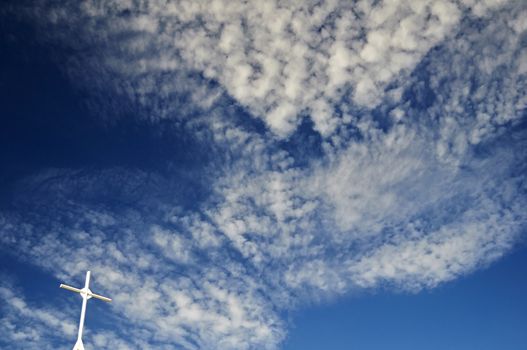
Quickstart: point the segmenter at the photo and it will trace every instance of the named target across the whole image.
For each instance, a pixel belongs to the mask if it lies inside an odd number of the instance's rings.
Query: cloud
[[[206,254],[210,246],[204,242],[185,240],[184,235],[173,230],[171,222],[163,219],[168,213],[156,212],[155,223],[132,212],[111,213],[70,202],[67,208],[59,205],[51,210],[58,221],[49,222],[44,214],[37,219],[43,225],[38,227],[28,223],[24,224],[25,232],[20,231],[21,218],[4,217],[2,244],[23,249],[28,260],[34,262],[63,280],[71,280],[88,268],[92,270],[98,291],[113,298],[120,330],[129,329],[129,334],[120,333],[112,335],[87,334],[85,344],[115,343],[124,348],[143,348],[143,344],[169,349],[176,348],[175,344],[191,349],[200,348],[224,348],[241,349],[257,346],[264,348],[274,348],[283,337],[282,322],[275,313],[266,311],[273,309],[272,304],[260,290],[266,290],[265,283],[250,274],[242,263],[229,258],[221,251],[228,248],[223,245],[212,252],[219,256],[193,260],[191,255]],[[183,218],[188,225],[191,218]],[[27,318],[24,313],[18,320]],[[163,239],[171,243],[164,244]]]
[[[224,92],[250,111],[252,116],[262,119],[277,136],[286,137],[295,131],[304,115],[310,116],[316,130],[327,137],[346,121],[333,112],[346,100],[357,106],[371,108],[380,103],[389,84],[406,78],[429,50],[443,40],[454,36],[464,14],[481,16],[505,2],[481,2],[477,3],[450,1],[359,1],[353,4],[343,1],[290,2],[286,4],[274,1],[264,3],[215,0],[211,3],[181,1],[169,2],[155,1],[142,5],[131,2],[113,1],[101,3],[93,1],[64,5],[54,5],[44,2],[35,7],[43,26],[50,32],[49,39],[78,50],[89,51],[91,55],[70,57],[69,71],[73,79],[104,93],[108,88],[127,98],[130,103],[148,110],[147,118],[162,119],[208,111]],[[206,80],[220,83],[221,90],[206,83],[196,84],[197,71]],[[190,111],[186,112],[188,99],[192,100]]]
[[[336,1],[294,4],[219,2],[150,2],[140,5],[121,1],[98,3],[88,1],[55,8],[45,2],[35,7],[51,40],[88,52],[85,58],[74,54],[67,69],[81,87],[128,98],[155,131],[161,118],[174,122],[173,136],[194,138],[196,151],[209,153],[204,163],[178,162],[177,167],[140,169],[112,166],[101,169],[46,169],[18,181],[13,188],[14,203],[0,213],[0,247],[22,253],[21,258],[61,280],[70,280],[91,268],[98,287],[116,301],[106,315],[115,318],[115,329],[87,334],[87,345],[112,348],[277,349],[286,335],[287,324],[282,315],[304,304],[366,288],[391,288],[408,291],[431,288],[491,263],[508,252],[526,230],[525,122],[525,5],[496,2],[356,2],[353,6]],[[24,318],[40,324],[47,320],[22,312],[25,300],[6,305],[5,330],[15,329]],[[314,130],[306,130],[302,117],[309,116]],[[120,107],[111,102],[102,105],[108,112]],[[250,116],[264,121],[265,126],[245,120]],[[2,289],[6,296],[14,295],[8,287]]]
[[[59,309],[39,306],[30,304],[22,293],[4,278],[0,290],[0,297],[6,302],[2,303],[0,321],[0,331],[3,335],[0,344],[10,347],[14,344],[25,344],[31,349],[36,349],[44,347],[50,347],[52,342],[66,338],[73,338],[76,334],[75,324],[71,322],[66,322],[65,313]]]
[[[157,210],[146,212],[133,203],[111,208],[75,201],[48,207],[48,211],[23,204],[32,214],[31,220],[23,214],[2,214],[2,245],[23,253],[27,260],[63,280],[71,280],[90,267],[100,290],[114,298],[114,312],[121,321],[120,329],[130,329],[134,334],[129,348],[141,348],[143,344],[169,349],[176,345],[190,349],[226,349],[277,348],[285,335],[285,324],[279,314],[309,301],[346,293],[357,288],[375,288],[388,284],[403,290],[430,288],[492,262],[511,248],[525,226],[525,180],[511,177],[523,145],[498,147],[483,159],[474,159],[461,170],[434,157],[434,147],[423,152],[416,135],[407,135],[403,128],[368,142],[368,146],[354,144],[339,155],[331,166],[295,169],[284,155],[262,160],[268,148],[256,149],[254,157],[243,158],[214,184],[215,191],[197,212],[183,210],[178,202],[158,200]],[[112,340],[95,334],[87,337],[87,343],[124,342],[125,336],[117,333]],[[65,194],[79,187],[56,176],[38,181],[60,183]],[[144,184],[137,189],[136,195],[157,198],[155,189]],[[56,188],[50,185],[47,199]],[[257,166],[248,166],[252,160]]]

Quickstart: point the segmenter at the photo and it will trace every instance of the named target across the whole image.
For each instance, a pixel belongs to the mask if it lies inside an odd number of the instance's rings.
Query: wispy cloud
[[[383,100],[386,88],[396,79],[405,79],[429,49],[455,34],[464,13],[483,17],[489,10],[503,5],[504,1],[469,2],[427,0],[418,2],[412,1],[382,2],[360,1],[352,4],[344,1],[291,2],[287,4],[272,1],[267,3],[230,1],[198,2],[177,1],[173,2],[154,1],[141,4],[124,1],[70,3],[53,6],[44,2],[35,8],[46,28],[52,31],[51,37],[58,38],[77,49],[89,50],[90,54],[70,58],[70,73],[77,79],[96,89],[106,90],[109,86],[113,92],[126,96],[136,105],[153,107],[156,112],[145,117],[160,118],[182,116],[181,110],[176,114],[173,108],[199,110],[198,105],[207,109],[222,94],[206,84],[197,84],[190,70],[216,82],[239,103],[249,109],[255,117],[262,118],[276,134],[284,136],[291,134],[300,122],[300,115],[307,114],[313,120],[315,129],[324,135],[331,135],[339,124],[346,124],[348,111],[344,110],[342,115],[335,113],[335,108],[342,108],[342,101],[351,100],[359,106],[371,108]],[[179,103],[183,96],[189,96],[191,104]],[[93,81],[93,73],[99,74],[100,78]],[[397,87],[391,86],[392,92],[397,95]],[[82,39],[72,41],[70,34]]]
[[[137,107],[137,118],[170,120],[179,126],[172,132],[188,135],[212,155],[207,163],[185,169],[157,171],[110,167],[102,170],[48,169],[16,182],[14,207],[0,214],[1,247],[24,253],[22,258],[66,281],[91,268],[99,286],[116,300],[111,311],[120,323],[119,330],[95,333],[87,341],[95,346],[116,348],[277,349],[287,333],[283,314],[304,303],[347,293],[356,289],[386,287],[415,291],[433,287],[493,262],[511,248],[526,227],[525,136],[525,52],[526,8],[520,3],[459,1],[387,2],[304,2],[283,6],[277,3],[197,2],[85,2],[56,7],[43,2],[33,8],[49,32],[45,38],[90,53],[84,56],[74,54],[67,68],[80,87],[127,98]],[[7,309],[3,333],[36,316],[14,310],[25,303],[22,299]],[[201,173],[193,182],[202,194],[192,203],[179,180]],[[292,151],[293,140],[306,135],[321,149]],[[307,115],[315,128],[307,132],[298,127]],[[265,129],[245,119],[250,116],[264,121]],[[105,103],[102,109],[122,108],[117,104]],[[0,292],[12,297],[10,289],[2,286]]]
[[[62,345],[64,339],[68,337],[71,338],[75,336],[76,332],[75,324],[66,320],[65,313],[56,308],[44,307],[30,304],[22,293],[4,278],[0,287],[0,296],[4,302],[2,304],[0,310],[0,333],[3,335],[0,343],[7,348],[14,348],[12,344],[21,344],[30,349],[36,349],[44,347],[50,347],[53,342],[59,341]]]

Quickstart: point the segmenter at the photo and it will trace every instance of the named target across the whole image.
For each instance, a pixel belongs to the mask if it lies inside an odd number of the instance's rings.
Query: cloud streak
[[[145,170],[111,166],[101,170],[45,169],[15,183],[13,205],[0,213],[0,247],[23,253],[23,259],[66,281],[91,268],[98,283],[116,302],[109,314],[116,319],[116,329],[90,335],[91,346],[128,349],[153,347],[164,349],[278,349],[288,330],[283,314],[308,303],[364,289],[391,288],[409,291],[431,288],[491,263],[511,250],[526,229],[525,118],[525,5],[501,2],[356,2],[353,6],[336,1],[282,4],[173,2],[104,2],[85,2],[56,7],[45,2],[25,11],[42,15],[40,25],[51,30],[45,39],[89,53],[83,57],[74,54],[65,68],[81,88],[130,100],[137,108],[136,117],[149,119],[154,130],[162,119],[178,125],[172,132],[196,139],[196,151],[211,153],[205,164],[176,164],[183,169]],[[40,325],[46,319],[23,312],[27,302],[21,299],[4,310],[3,334],[18,328],[27,318]],[[306,137],[320,149],[293,149],[294,140]],[[203,193],[189,201],[187,182]],[[116,103],[104,103],[106,112],[122,108]],[[12,298],[11,287],[1,287],[0,294]],[[37,339],[47,334],[43,327],[34,327]],[[301,128],[308,118],[314,130]]]
[[[222,93],[196,84],[189,71],[198,72],[205,78],[219,83],[225,92],[243,106],[249,109],[254,117],[261,118],[277,135],[286,136],[294,132],[301,120],[301,115],[309,116],[318,132],[326,136],[331,135],[339,125],[346,124],[348,111],[335,114],[335,109],[342,108],[342,101],[350,100],[360,107],[372,108],[382,101],[387,88],[397,97],[397,88],[390,83],[406,78],[430,49],[455,33],[464,13],[483,17],[486,12],[503,4],[498,0],[479,3],[429,0],[416,3],[412,1],[384,2],[359,1],[352,4],[341,1],[290,2],[285,4],[273,1],[264,3],[221,1],[212,2],[154,1],[141,5],[126,1],[90,2],[55,6],[44,3],[36,8],[46,28],[66,31],[58,37],[76,49],[95,51],[101,54],[73,58],[70,66],[73,79],[88,80],[87,84],[99,89],[91,78],[92,74],[111,75],[111,79],[102,78],[101,82],[141,106],[147,105],[155,110],[153,118],[165,118],[181,114],[168,107],[187,94],[195,107],[199,106],[207,110]],[[80,37],[81,41],[70,41],[69,34]],[[91,72],[87,78],[82,72]]]

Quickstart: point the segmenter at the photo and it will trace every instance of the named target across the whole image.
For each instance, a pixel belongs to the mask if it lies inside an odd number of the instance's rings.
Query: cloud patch
[[[525,5],[490,1],[356,2],[352,5],[336,1],[306,3],[196,2],[85,2],[56,7],[44,1],[31,10],[43,17],[40,24],[52,31],[44,38],[88,53],[84,58],[74,54],[67,68],[80,86],[131,100],[137,108],[135,117],[152,120],[148,127],[157,128],[162,118],[179,126],[171,131],[195,139],[195,147],[210,154],[202,164],[182,160],[177,166],[143,169],[109,166],[103,169],[46,169],[17,181],[13,190],[14,202],[0,213],[0,245],[57,278],[67,281],[91,268],[98,284],[114,299],[115,329],[91,335],[91,346],[174,349],[277,349],[288,333],[283,315],[304,304],[365,289],[391,288],[413,292],[433,287],[492,263],[512,248],[526,229],[525,130]],[[5,310],[4,331],[22,326],[25,319],[38,324],[47,321],[22,312],[27,302],[19,299]],[[292,146],[303,136],[318,147],[317,151]],[[311,121],[312,129],[300,127],[306,115]],[[0,293],[11,298],[9,287],[0,287]],[[109,102],[101,108],[121,108]],[[246,122],[248,116],[265,124]]]
[[[373,108],[381,102],[389,85],[406,78],[429,50],[446,39],[454,37],[464,15],[481,16],[505,2],[497,2],[419,1],[377,2],[361,1],[351,4],[345,1],[271,2],[262,3],[215,0],[211,3],[180,1],[166,2],[152,1],[141,5],[133,2],[111,1],[102,3],[94,1],[59,6],[44,2],[34,8],[41,18],[42,24],[51,31],[50,38],[77,49],[88,49],[94,56],[72,57],[69,69],[73,77],[99,89],[107,90],[100,84],[109,85],[112,90],[151,110],[151,118],[171,118],[184,113],[175,113],[171,105],[186,94],[195,108],[199,106],[206,111],[217,101],[222,89],[255,117],[261,118],[277,136],[286,137],[295,131],[304,115],[310,116],[316,130],[326,137],[347,120],[335,113],[335,109],[343,107],[342,100],[362,108]],[[204,79],[220,83],[221,90],[199,86],[187,72],[198,72]],[[87,78],[83,72],[91,72],[100,75],[97,83],[91,74]],[[178,109],[185,109],[185,103],[178,104]],[[71,42],[71,34],[80,39]],[[153,100],[163,102],[151,105]]]

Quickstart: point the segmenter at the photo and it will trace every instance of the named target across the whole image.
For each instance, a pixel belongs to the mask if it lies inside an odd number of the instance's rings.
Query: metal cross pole
[[[78,289],[64,284],[60,284],[60,288],[66,289],[75,292],[79,293],[83,299],[80,319],[78,333],[78,338],[73,350],[84,350],[82,339],[82,334],[83,332],[85,315],[86,311],[87,301],[93,297],[107,302],[111,302],[111,299],[91,292],[89,288],[90,278],[90,271],[87,271],[85,285],[83,289]]]

